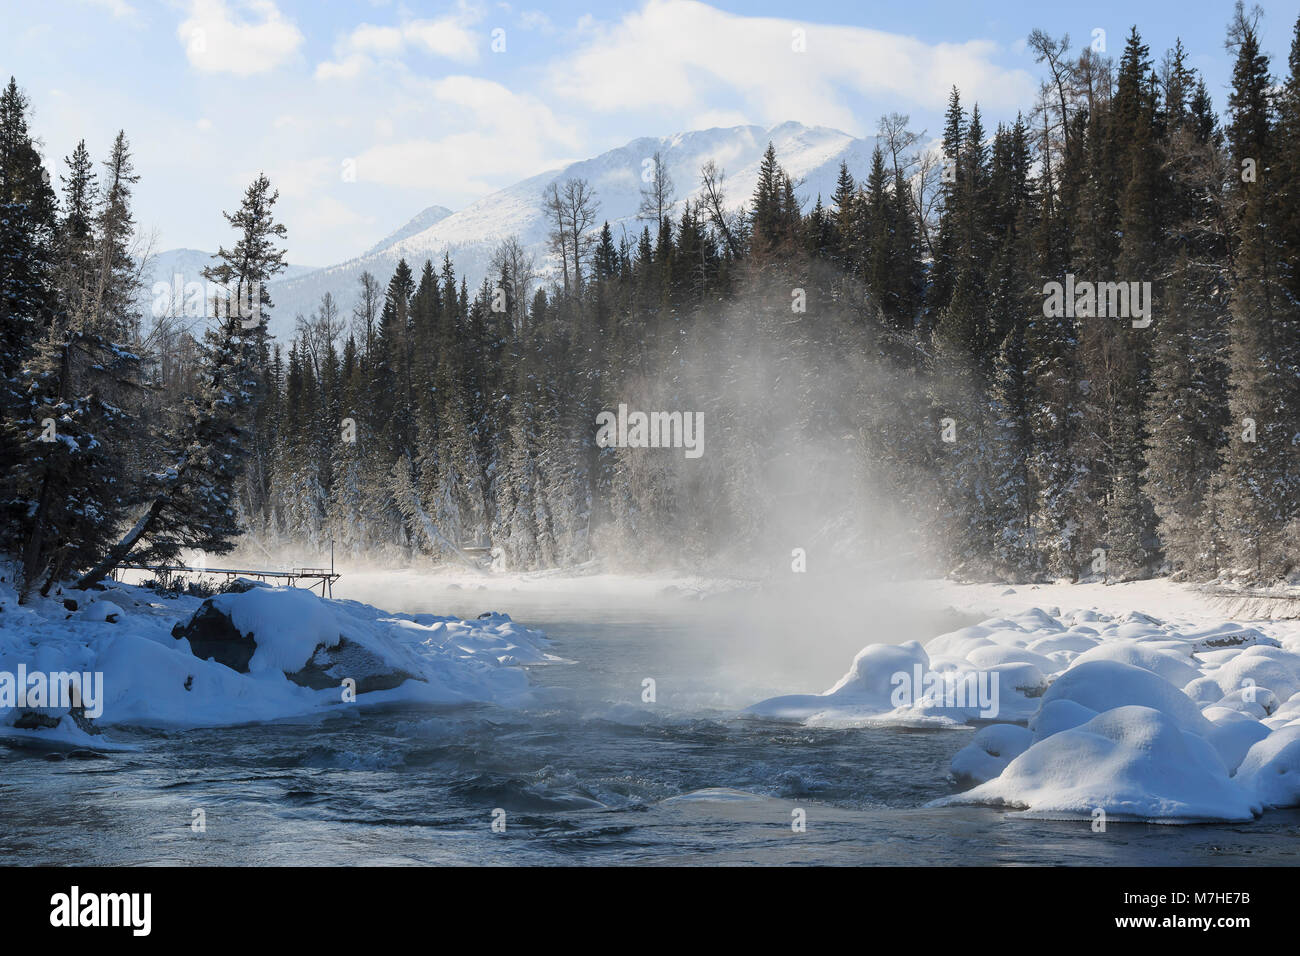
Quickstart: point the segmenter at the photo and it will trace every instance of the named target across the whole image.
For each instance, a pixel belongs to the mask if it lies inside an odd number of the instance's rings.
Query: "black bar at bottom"
[[[376,868],[0,868],[0,921],[18,939],[33,933],[137,943],[180,940],[215,944],[257,941],[377,945],[380,936],[401,932],[451,941],[452,935],[494,946],[506,935],[565,944],[588,936],[611,943],[610,931],[628,933],[627,944],[696,945],[703,936],[764,942],[774,929],[807,937],[809,943],[846,933],[866,945],[901,934],[926,948],[943,940],[988,943],[1086,939],[1183,940],[1193,936],[1229,945],[1261,931],[1272,938],[1295,920],[1292,872],[1284,868],[969,868],[783,869],[729,869],[577,868],[380,869]]]

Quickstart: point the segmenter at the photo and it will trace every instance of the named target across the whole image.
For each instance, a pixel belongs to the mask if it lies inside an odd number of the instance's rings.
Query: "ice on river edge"
[[[7,572],[0,586],[0,675],[73,673],[102,674],[102,695],[91,733],[69,713],[45,709],[59,720],[55,727],[24,728],[21,701],[5,699],[0,679],[0,742],[37,744],[59,748],[121,749],[110,733],[92,733],[97,729],[129,726],[161,729],[232,725],[328,713],[343,707],[415,703],[447,704],[480,702],[519,707],[531,698],[531,683],[522,665],[551,662],[546,635],[510,620],[508,615],[491,613],[474,620],[423,614],[396,614],[350,600],[327,600],[302,589],[261,587],[212,599],[242,632],[256,635],[257,648],[245,674],[193,654],[188,640],[172,636],[173,626],[187,622],[204,602],[194,597],[164,597],[140,587],[110,583],[105,591],[68,591],[19,606]],[[346,700],[342,684],[316,690],[292,681],[285,675],[307,664],[319,647],[338,645],[340,637],[365,650],[368,660],[391,664],[392,672],[411,676],[398,686],[356,695],[354,703]]]
[[[772,698],[751,706],[749,714],[770,719],[796,720],[811,726],[981,727],[950,764],[954,779],[973,789],[932,802],[934,806],[985,803],[1044,818],[1177,823],[1250,820],[1269,807],[1300,807],[1300,629],[1295,622],[1273,622],[1260,627],[1161,619],[1135,611],[1110,615],[1091,608],[1062,612],[1058,607],[1032,607],[920,642],[869,645],[858,654],[846,676],[824,694]],[[996,674],[1001,697],[995,715],[945,693],[944,687],[971,686]],[[910,694],[918,673],[939,675],[925,694]]]

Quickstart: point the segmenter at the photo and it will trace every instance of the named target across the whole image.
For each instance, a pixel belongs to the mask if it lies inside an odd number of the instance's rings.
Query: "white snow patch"
[[[1260,809],[1259,802],[1231,780],[1219,756],[1202,737],[1184,730],[1167,714],[1146,706],[1122,706],[1101,714],[1078,728],[1062,731],[1036,743],[1010,763],[999,776],[967,792],[936,801],[934,805],[991,804],[1020,809],[1028,816],[1064,819],[1091,819],[1099,808],[1109,819],[1157,822],[1244,821],[1253,819]]]
[[[962,727],[981,723],[977,714],[924,699],[899,708],[888,692],[892,675],[918,666],[950,675],[981,671],[997,674],[1001,685],[1001,711],[951,760],[952,777],[975,788],[937,803],[984,803],[1016,808],[1032,815],[1087,818],[1100,808],[1112,819],[1168,822],[1248,820],[1266,807],[1300,806],[1300,621],[1270,620],[1241,623],[1216,619],[1216,604],[1204,593],[1162,580],[1120,585],[1032,585],[1012,590],[941,583],[936,588],[957,609],[981,608],[992,617],[921,643],[870,646],[859,653],[844,678],[824,694],[772,698],[751,706],[746,713],[822,726],[898,725],[924,727]],[[1096,600],[1092,607],[1077,607],[1082,600]]]
[[[16,674],[20,663],[29,671],[103,673],[102,713],[93,723],[100,727],[131,726],[161,728],[233,725],[329,712],[338,708],[406,702],[448,704],[483,702],[516,707],[531,699],[531,683],[522,665],[554,661],[546,636],[495,613],[473,621],[441,616],[395,614],[353,601],[325,600],[303,589],[259,587],[213,599],[241,631],[253,634],[258,646],[246,674],[193,655],[188,641],[172,637],[173,626],[187,622],[202,603],[194,597],[164,598],[137,586],[109,582],[105,592],[64,591],[19,607],[11,585],[0,582],[0,671]],[[335,647],[344,636],[413,678],[394,688],[359,694],[354,702],[345,701],[340,688],[313,689],[293,683],[285,675],[300,669],[320,646]],[[0,705],[0,738],[12,742],[111,750],[117,746],[107,734],[87,735],[63,712],[58,726],[28,731],[13,727],[23,708]],[[82,611],[69,613],[62,601],[75,600]]]

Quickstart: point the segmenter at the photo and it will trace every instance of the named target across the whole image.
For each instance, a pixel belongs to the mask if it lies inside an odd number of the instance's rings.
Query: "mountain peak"
[[[412,235],[422,232],[453,214],[452,210],[440,205],[431,205],[418,213],[397,230],[380,240],[370,248],[361,254],[362,257],[369,256],[389,247]]]
[[[656,151],[660,152],[675,186],[674,215],[680,214],[683,202],[699,197],[701,167],[711,159],[725,174],[726,202],[735,209],[749,200],[757,181],[760,161],[769,141],[775,145],[779,161],[800,185],[799,197],[810,205],[818,194],[832,195],[842,161],[865,178],[875,138],[860,139],[837,129],[788,121],[770,128],[754,125],[687,131],[660,137],[640,137],[598,155],[529,178],[487,196],[454,213],[439,206],[429,207],[359,256],[342,263],[271,284],[277,312],[271,324],[285,330],[295,311],[310,312],[327,290],[348,308],[355,299],[358,275],[368,270],[384,283],[402,257],[417,272],[427,258],[436,263],[449,252],[457,273],[473,288],[487,277],[493,252],[502,239],[514,235],[535,258],[544,282],[552,279],[556,270],[548,255],[548,226],[541,209],[542,192],[551,184],[578,177],[589,180],[599,204],[597,227],[607,221],[616,233],[639,234],[644,223],[638,220],[643,169]]]

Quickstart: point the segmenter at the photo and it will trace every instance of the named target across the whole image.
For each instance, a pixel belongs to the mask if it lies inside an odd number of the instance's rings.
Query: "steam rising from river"
[[[702,416],[707,441],[698,459],[671,448],[633,447],[605,448],[614,466],[612,513],[595,510],[590,539],[596,559],[585,567],[536,572],[484,573],[417,562],[401,571],[345,562],[337,593],[388,609],[474,616],[485,610],[503,611],[530,625],[561,624],[565,613],[614,623],[629,612],[669,620],[685,640],[664,647],[666,670],[690,657],[696,672],[713,674],[729,706],[752,702],[760,692],[823,691],[844,674],[856,652],[869,643],[925,639],[959,624],[917,589],[898,585],[930,574],[923,507],[934,496],[920,477],[903,470],[907,442],[940,442],[916,356],[906,344],[911,335],[894,335],[853,308],[827,306],[827,295],[807,295],[807,312],[794,311],[792,281],[769,277],[717,311],[685,320],[668,368],[648,371],[615,396],[601,396],[610,406]],[[821,276],[822,289],[835,285],[842,302],[862,294],[836,278]],[[598,425],[591,415],[591,442]]]

